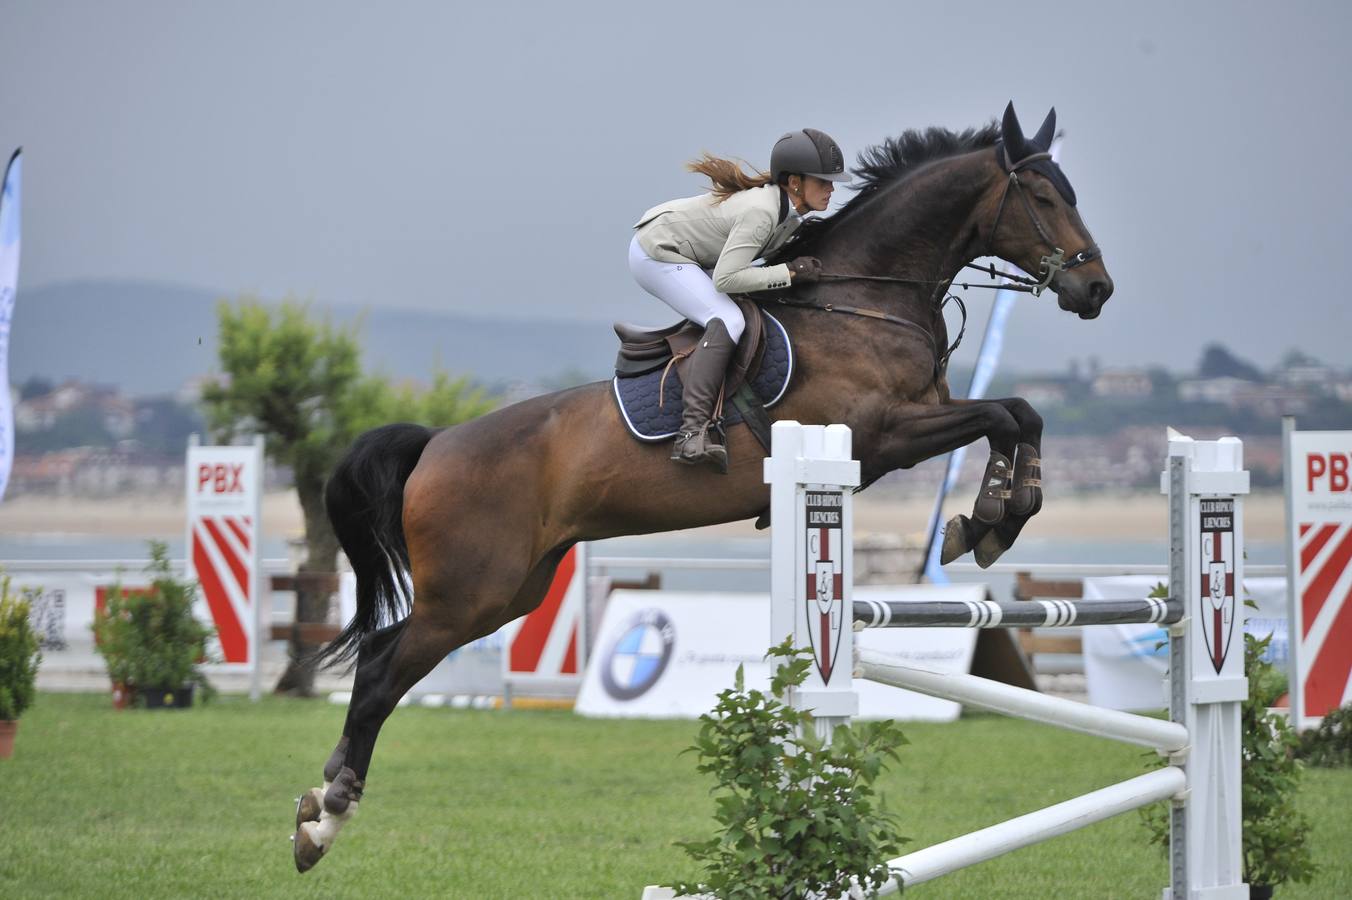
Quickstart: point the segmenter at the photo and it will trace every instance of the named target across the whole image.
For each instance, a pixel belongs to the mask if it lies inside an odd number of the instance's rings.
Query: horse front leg
[[[890,408],[876,449],[877,457],[867,465],[879,474],[898,468],[908,468],[920,462],[968,445],[983,437],[988,441],[990,453],[981,490],[974,506],[973,517],[957,516],[946,527],[942,561],[948,562],[974,548],[996,524],[1003,521],[1011,504],[1017,504],[1020,510],[1027,508],[1027,496],[1021,492],[1016,501],[1012,486],[1022,428],[1018,420],[1004,404],[994,401],[952,400],[938,405],[900,403]]]
[[[1042,508],[1041,455],[1042,419],[1029,403],[1019,397],[985,401],[998,404],[1012,416],[1018,425],[1018,441],[1012,462],[992,455],[972,517],[956,516],[946,525],[941,561],[945,564],[972,550],[979,566],[988,567],[1012,546],[1026,522]],[[994,505],[987,496],[997,490],[1000,496],[999,515],[992,517],[988,512]],[[1005,485],[999,485],[1001,473],[1005,475]]]

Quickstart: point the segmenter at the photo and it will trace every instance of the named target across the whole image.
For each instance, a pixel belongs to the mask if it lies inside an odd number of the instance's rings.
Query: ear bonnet
[[[1002,123],[1002,139],[996,144],[998,159],[1007,173],[1022,160],[1031,155],[1050,152],[1051,143],[1055,135],[1056,113],[1053,107],[1033,139],[1025,138],[1011,100],[1005,111]],[[1050,159],[1043,159],[1018,168],[1034,171],[1046,177],[1056,188],[1061,197],[1072,207],[1076,205],[1076,196],[1073,188],[1058,164]]]

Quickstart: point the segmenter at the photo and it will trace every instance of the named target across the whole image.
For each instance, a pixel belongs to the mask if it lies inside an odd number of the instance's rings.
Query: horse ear
[[[1056,114],[1053,106],[1032,141],[1041,152],[1046,152],[1050,150],[1051,143],[1055,136]]]
[[[1025,148],[1026,141],[1011,100],[1008,104],[1003,116],[1002,127],[1002,138],[1010,159],[1017,160],[1027,155]]]

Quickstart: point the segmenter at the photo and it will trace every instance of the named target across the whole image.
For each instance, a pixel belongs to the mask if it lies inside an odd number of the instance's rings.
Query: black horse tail
[[[363,637],[406,616],[412,608],[411,587],[406,577],[411,565],[402,524],[404,485],[436,430],[419,425],[404,423],[383,426],[362,434],[335,468],[324,489],[327,516],[356,576],[356,614],[337,636],[314,656],[316,664],[323,666],[352,661]]]

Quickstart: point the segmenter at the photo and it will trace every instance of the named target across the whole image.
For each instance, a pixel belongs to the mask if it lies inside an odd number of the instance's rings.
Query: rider
[[[686,168],[711,178],[712,192],[666,203],[649,210],[639,219],[629,251],[629,268],[641,287],[706,329],[683,373],[683,420],[670,458],[688,466],[707,462],[726,472],[727,450],[709,433],[728,364],[745,325],[742,314],[727,294],[788,288],[791,282],[816,281],[822,268],[818,259],[801,256],[784,265],[756,266],[752,263],[782,246],[800,225],[803,213],[826,210],[836,181],[847,180],[842,152],[836,142],[820,130],[808,128],[783,134],[772,149],[769,174],[749,175],[735,162],[705,154]]]

